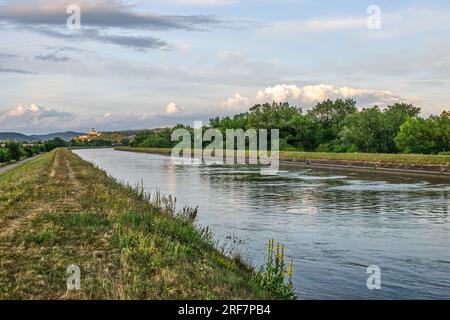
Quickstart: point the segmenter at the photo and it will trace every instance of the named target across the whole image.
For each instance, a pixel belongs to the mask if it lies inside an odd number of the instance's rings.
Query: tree
[[[56,138],[48,141],[44,143],[45,148],[47,152],[51,151],[54,149],[64,147],[66,146],[66,142],[60,138],[58,137]]]
[[[293,129],[286,138],[287,143],[301,150],[308,151],[312,151],[316,149],[318,145],[318,141],[317,132],[320,127],[318,122],[316,118],[310,115],[297,114],[288,122],[288,126]]]
[[[395,103],[394,105],[390,105],[386,107],[385,111],[389,114],[394,114],[398,115],[399,119],[399,120],[402,124],[408,118],[419,116],[421,109],[420,107],[416,107],[411,104],[401,103]]]
[[[258,104],[252,107],[249,111],[247,117],[247,124],[246,129],[275,129],[275,128],[280,130],[280,136],[285,135],[289,131],[288,127],[288,123],[295,115],[301,114],[301,110],[294,106],[290,106],[289,103],[279,103],[273,102],[272,104],[266,103],[262,105]]]
[[[9,154],[10,160],[19,160],[23,154],[23,150],[21,144],[14,142],[11,141],[6,144],[6,149],[7,149]]]
[[[421,110],[421,109],[410,104],[400,103],[396,103],[393,105],[388,106],[384,111],[385,119],[384,129],[386,130],[385,135],[387,145],[386,152],[394,152],[399,151],[397,147],[394,140],[398,134],[400,130],[400,126],[404,123],[410,118],[418,116]]]
[[[437,140],[438,152],[446,152],[450,151],[450,111],[444,111],[441,115],[440,117],[436,117],[435,120],[437,124],[437,133],[438,131]]]
[[[411,118],[402,125],[399,133],[395,139],[397,146],[402,152],[409,153],[414,153],[435,154],[441,152],[446,152],[450,151],[450,120],[444,113],[440,117],[432,116],[427,119],[417,118]]]
[[[280,146],[288,149],[292,148],[287,142],[296,132],[292,120],[301,115],[301,110],[298,108],[287,103],[278,103],[274,102],[271,104],[267,103],[263,104],[257,104],[250,108],[248,112],[242,113],[232,116],[228,116],[221,118],[218,117],[211,119],[209,123],[210,127],[218,129],[225,135],[226,129],[244,129],[242,130],[255,129],[257,130],[262,129],[279,129]],[[270,136],[270,131],[268,133]]]
[[[361,112],[357,112],[352,114],[345,119],[343,129],[339,134],[342,147],[342,151],[378,152],[379,153],[390,153],[397,152],[398,149],[394,139],[398,135],[401,125],[410,118],[418,115],[421,109],[409,104],[395,104],[387,107],[382,111],[377,107],[363,109]]]
[[[129,144],[133,147],[152,148],[170,148],[174,145],[171,140],[171,134],[174,129],[180,127],[178,126],[174,128],[166,128],[150,130],[138,133],[135,139]]]
[[[340,140],[345,151],[377,152],[381,152],[385,153],[390,151],[389,148],[390,140],[389,130],[386,129],[386,123],[385,114],[382,113],[378,107],[364,109],[360,112],[352,114],[346,119],[344,128],[340,133]]]
[[[357,112],[356,101],[349,99],[344,100],[340,99],[333,101],[329,99],[315,105],[313,109],[309,111],[310,115],[316,118],[321,127],[317,133],[318,134],[320,143],[328,143],[338,138],[338,134],[342,129],[344,121],[348,116]]]

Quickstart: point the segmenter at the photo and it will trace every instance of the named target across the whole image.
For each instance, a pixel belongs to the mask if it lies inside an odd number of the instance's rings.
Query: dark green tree
[[[24,155],[25,155],[24,151],[22,147],[19,143],[11,141],[6,144],[6,148],[10,158],[10,160],[18,160]]]
[[[311,116],[315,117],[320,125],[320,127],[317,133],[319,141],[322,144],[332,143],[338,138],[339,132],[343,129],[344,120],[353,113],[357,112],[356,101],[349,99],[344,100],[340,99],[333,101],[329,99],[316,105],[309,113]]]

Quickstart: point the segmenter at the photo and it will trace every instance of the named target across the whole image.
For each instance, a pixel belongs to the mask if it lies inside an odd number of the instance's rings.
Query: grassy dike
[[[312,160],[333,161],[337,163],[342,162],[364,162],[368,164],[396,164],[417,165],[428,166],[426,165],[446,166],[450,166],[450,155],[434,155],[412,154],[388,154],[366,153],[336,153],[314,152],[284,151],[280,151],[280,161],[297,160]],[[167,155],[171,155],[171,149],[167,148],[144,148],[122,147],[118,147],[114,150],[122,151],[126,151]]]
[[[146,195],[133,188],[122,185],[97,168],[65,149],[58,149],[11,169],[0,175],[0,299],[220,299],[261,299],[278,297],[263,289],[254,279],[255,272],[238,261],[226,257],[215,248],[207,230],[197,230],[188,216],[175,215],[168,199],[160,199],[152,204]],[[81,268],[81,291],[66,291],[66,269],[71,263]]]
[[[438,176],[442,178],[450,178],[450,155],[433,155],[411,154],[385,154],[363,153],[335,153],[313,152],[281,151],[279,154],[280,163],[290,165],[297,165],[322,168],[323,169],[339,169],[355,171],[374,172],[375,168],[378,172],[400,175]],[[118,147],[114,150],[144,153],[152,153],[164,155],[171,155],[171,149],[165,148],[144,148]]]

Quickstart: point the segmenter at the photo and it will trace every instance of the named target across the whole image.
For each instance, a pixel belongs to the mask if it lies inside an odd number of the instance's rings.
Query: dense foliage
[[[345,100],[338,99],[334,101],[328,100],[319,103],[313,108],[305,113],[299,108],[286,103],[260,104],[254,106],[247,112],[237,114],[233,116],[217,117],[210,120],[209,127],[217,128],[225,134],[225,129],[272,129],[276,128],[280,130],[280,149],[287,151],[293,150],[306,151],[339,152],[403,153],[418,153],[433,154],[450,152],[450,112],[445,112],[439,116],[433,116],[427,119],[419,117],[420,108],[404,103],[397,103],[382,109],[378,107],[366,108],[359,111],[354,100],[349,99]],[[131,147],[164,148],[173,147],[176,142],[171,142],[171,133],[173,129],[167,128],[141,132],[131,143]]]
[[[143,131],[136,134],[135,138],[128,144],[132,147],[140,147],[163,148],[171,148],[175,146],[178,142],[170,140],[173,130],[181,128],[185,128],[191,132],[191,136],[193,136],[193,128],[181,125],[177,125],[176,127],[172,128],[166,128]]]
[[[423,153],[427,154],[440,153],[450,153],[450,112],[443,112],[440,117],[432,116],[427,119],[417,118],[411,118],[401,125],[399,134],[396,136],[395,141],[398,148],[406,153]]]
[[[18,142],[10,141],[2,145],[0,143],[0,163],[7,163],[13,161],[17,161],[23,158],[31,157],[34,155],[41,153],[48,152],[56,148],[66,146],[66,142],[59,138],[55,138],[55,139],[48,141],[40,143],[30,144],[23,144]]]

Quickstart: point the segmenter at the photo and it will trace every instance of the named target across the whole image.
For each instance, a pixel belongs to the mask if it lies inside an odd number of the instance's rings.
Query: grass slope
[[[263,299],[274,297],[255,283],[253,271],[238,261],[227,258],[215,248],[207,233],[196,229],[188,218],[174,215],[167,200],[162,199],[155,204],[151,204],[146,196],[132,188],[119,184],[104,172],[85,162],[66,149],[58,149],[0,175],[0,299],[223,299]],[[81,291],[66,291],[66,268],[73,263],[81,268]]]

